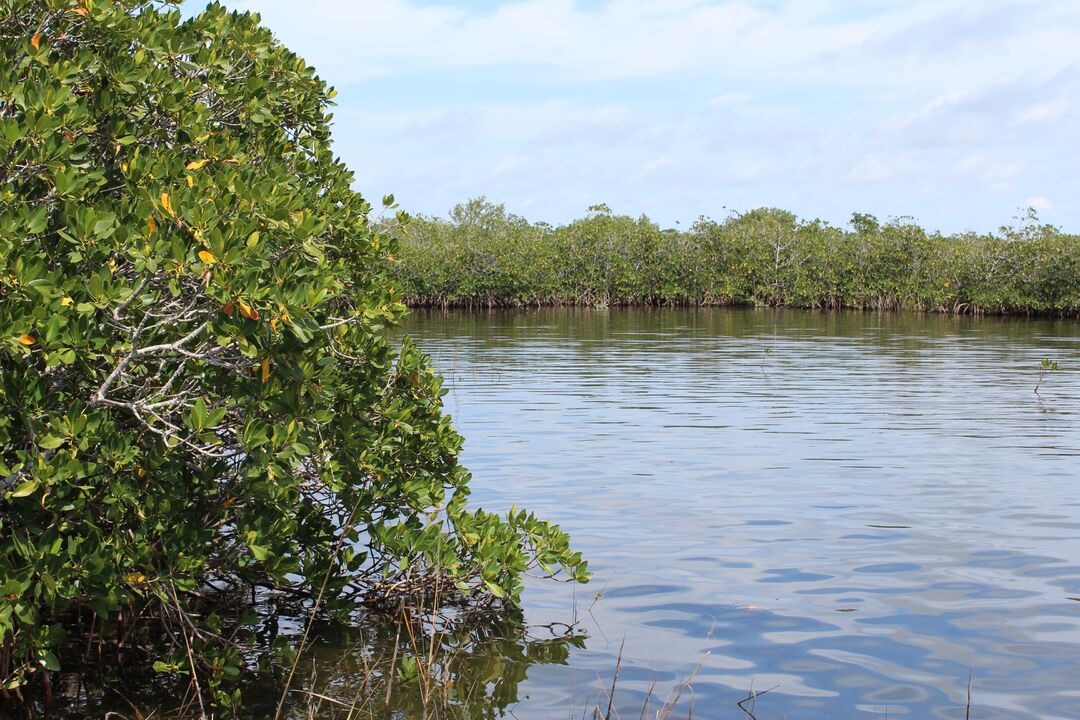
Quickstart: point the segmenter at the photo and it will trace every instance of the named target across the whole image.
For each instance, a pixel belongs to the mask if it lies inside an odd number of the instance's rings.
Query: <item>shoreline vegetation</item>
[[[846,229],[817,220],[802,220],[783,210],[761,208],[716,221],[702,217],[688,229],[664,229],[649,219],[616,215],[605,205],[592,206],[586,216],[563,226],[535,223],[506,211],[504,206],[479,198],[454,207],[447,219],[415,216],[399,234],[399,253],[391,262],[391,276],[409,307],[480,308],[567,305],[598,306],[723,306],[742,305],[820,309],[902,310],[975,315],[1031,315],[1080,317],[1080,237],[1039,221],[1034,209],[1027,209],[1010,225],[993,234],[966,233],[947,235],[922,229],[909,217],[882,222],[870,215],[855,213]]]
[[[185,696],[195,717],[227,717],[254,701],[242,683],[260,673],[275,672],[281,688],[272,717],[281,720],[302,653],[318,640],[315,622],[353,623],[364,614],[516,612],[526,575],[587,583],[588,565],[560,527],[516,506],[501,516],[469,504],[470,474],[459,462],[463,441],[443,409],[444,384],[416,344],[387,338],[407,308],[395,300],[386,270],[395,245],[368,221],[374,206],[352,188],[353,174],[331,152],[330,105],[335,94],[307,63],[279,43],[255,14],[231,12],[216,2],[188,15],[166,0],[7,2],[0,20],[0,165],[0,714],[30,714],[38,698],[46,716],[70,688],[91,693],[82,676],[103,668],[103,693],[137,669],[152,671],[167,699]],[[291,604],[303,630],[295,647],[278,640],[280,611]],[[381,211],[397,214],[393,196],[386,196]]]

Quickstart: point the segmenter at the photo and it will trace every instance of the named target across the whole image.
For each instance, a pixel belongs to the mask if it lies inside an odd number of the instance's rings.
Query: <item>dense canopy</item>
[[[408,221],[375,213],[331,151],[328,106],[333,94],[304,61],[277,43],[254,15],[230,13],[217,4],[186,20],[171,3],[107,0],[0,0],[0,472],[0,683],[11,689],[60,666],[63,633],[92,632],[103,642],[135,623],[159,656],[158,669],[208,676],[213,684],[242,670],[241,649],[219,636],[213,598],[247,588],[274,587],[343,613],[361,603],[378,606],[440,586],[462,600],[514,602],[526,569],[586,578],[584,564],[559,529],[516,509],[504,518],[466,508],[468,474],[457,462],[462,442],[441,410],[442,382],[412,342],[391,343],[386,333],[405,311],[384,274],[396,242],[379,228]]]

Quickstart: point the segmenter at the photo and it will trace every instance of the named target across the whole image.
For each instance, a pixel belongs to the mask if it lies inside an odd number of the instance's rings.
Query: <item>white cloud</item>
[[[419,6],[404,0],[350,2],[346,0],[237,0],[232,7],[260,12],[266,22],[336,84],[417,69],[527,64],[548,68],[564,78],[583,79],[645,77],[689,69],[728,66],[759,70],[791,67],[819,55],[855,48],[881,31],[874,22],[838,21],[820,17],[833,3],[817,0],[783,3],[779,11],[748,2],[713,3],[702,0],[616,0],[585,10],[572,0],[520,0],[504,3],[491,13],[469,13],[452,4]]]
[[[1078,60],[1075,32],[1080,16],[1080,4],[1056,1],[890,0],[876,4],[875,14],[848,18],[852,4],[835,0],[788,0],[780,2],[709,2],[705,0],[612,0],[588,9],[571,0],[508,0],[489,13],[468,12],[453,3],[416,5],[406,0],[238,0],[231,5],[261,12],[265,21],[336,83],[426,69],[530,65],[549,69],[565,79],[646,77],[688,70],[771,75],[822,82],[876,82],[886,86],[941,86],[1024,76]]]
[[[446,0],[236,0],[235,7],[260,10],[267,25],[341,90],[335,132],[340,151],[374,192],[393,191],[414,209],[435,213],[471,195],[486,194],[516,207],[545,209],[538,219],[562,220],[583,210],[582,199],[603,200],[627,212],[668,213],[672,221],[758,201],[836,220],[857,209],[888,215],[912,214],[944,227],[996,227],[1017,199],[1052,186],[1059,197],[1080,192],[1074,168],[1080,159],[1080,3],[1051,0],[887,0],[859,4],[844,0],[600,0],[506,0],[483,12]],[[1044,208],[1055,213],[1078,212],[1075,206],[1059,203]],[[464,90],[460,98],[441,90],[448,82]],[[373,95],[374,88],[397,88],[390,96]]]
[[[849,178],[855,183],[877,182],[888,179],[895,174],[895,168],[893,164],[879,155],[868,155],[859,159],[849,172]]]

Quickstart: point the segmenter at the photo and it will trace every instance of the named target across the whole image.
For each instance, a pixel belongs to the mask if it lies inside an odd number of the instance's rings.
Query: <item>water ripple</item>
[[[501,510],[516,502],[560,523],[590,560],[596,579],[586,588],[535,582],[527,590],[528,616],[538,622],[578,616],[592,637],[564,668],[542,667],[529,677],[514,716],[538,719],[567,713],[570,687],[598,698],[625,637],[620,714],[635,717],[654,680],[661,694],[703,663],[693,687],[699,715],[738,718],[736,703],[755,688],[757,718],[963,717],[969,673],[973,673],[974,718],[1080,718],[1075,669],[1080,666],[1080,402],[1080,324],[1072,322],[753,310],[621,310],[414,314],[409,328],[449,380],[448,408],[467,440],[464,461],[474,473],[474,502]],[[1042,357],[1054,357],[1064,368],[1032,393]]]

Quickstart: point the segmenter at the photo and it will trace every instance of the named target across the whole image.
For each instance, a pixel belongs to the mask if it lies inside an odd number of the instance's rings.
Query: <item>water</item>
[[[622,662],[611,718],[638,718],[651,692],[650,718],[693,675],[670,717],[785,719],[965,718],[970,676],[973,720],[1080,719],[1080,322],[740,309],[612,310],[548,309],[493,313],[415,312],[406,327],[448,378],[447,407],[467,441],[462,461],[474,472],[472,503],[497,511],[519,503],[566,528],[595,573],[590,585],[528,582],[523,614],[461,624],[445,635],[365,616],[357,629],[319,623],[291,687],[286,716],[293,718],[548,718],[605,716],[614,669]],[[131,704],[168,718],[181,699],[165,678],[128,669],[84,679],[73,672],[56,680],[64,717],[131,715]],[[257,675],[245,692],[241,718],[273,717],[287,671],[279,665]],[[276,637],[297,642],[305,624],[302,609],[271,601],[262,611],[255,639],[267,648]],[[440,647],[433,684],[409,676],[400,660]],[[1062,365],[1033,394],[1043,357]],[[394,661],[391,693],[384,679]]]
[[[596,574],[589,586],[531,582],[526,591],[526,623],[576,620],[587,639],[550,661],[530,665],[505,708],[518,718],[551,718],[601,702],[623,645],[616,706],[622,717],[637,717],[652,682],[661,700],[700,665],[692,686],[696,717],[745,717],[737,703],[756,690],[756,718],[964,718],[969,673],[973,673],[973,718],[1078,718],[1080,710],[1080,322],[750,310],[551,310],[481,313],[416,312],[406,327],[449,379],[448,407],[467,442],[463,462],[474,472],[474,502],[492,510],[518,503],[564,526]],[[1064,366],[1033,393],[1043,357],[1055,358]],[[674,717],[687,717],[688,692]]]

